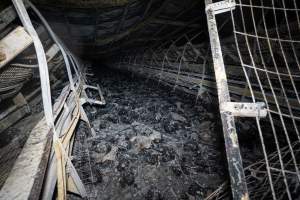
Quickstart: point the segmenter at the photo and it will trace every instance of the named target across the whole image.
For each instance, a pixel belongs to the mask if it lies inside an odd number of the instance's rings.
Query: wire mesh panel
[[[252,165],[245,169],[250,198],[257,199],[294,199],[299,197],[299,185],[300,181],[299,164],[299,131],[300,125],[299,119],[300,98],[299,100],[300,83],[299,48],[300,43],[299,36],[300,30],[298,1],[294,0],[270,0],[266,1],[260,0],[237,0],[235,9],[231,11],[231,15],[233,26],[234,37],[241,67],[247,84],[248,92],[250,96],[244,100],[255,102],[261,101],[265,102],[268,112],[267,120],[256,119],[258,134],[256,135],[260,138],[261,148],[265,159]]]
[[[155,79],[161,84],[168,85],[174,90],[182,90],[188,93],[194,94],[199,98],[208,88],[210,91],[214,90],[214,78],[212,75],[212,70],[205,65],[208,63],[209,57],[207,44],[199,44],[197,45],[195,41],[202,37],[203,37],[203,32],[190,31],[173,40],[173,38],[161,44],[153,46],[145,51],[134,54],[130,52],[121,57],[118,66],[120,69],[124,69],[144,76],[148,79]]]

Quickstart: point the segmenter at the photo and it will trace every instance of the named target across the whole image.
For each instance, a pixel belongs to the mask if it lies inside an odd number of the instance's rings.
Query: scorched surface
[[[80,175],[87,186],[90,198],[97,199],[145,199],[149,200],[160,199],[202,199],[217,188],[226,178],[226,170],[223,152],[224,152],[219,118],[217,112],[212,111],[213,105],[208,101],[195,101],[195,97],[173,92],[153,82],[137,78],[132,79],[131,74],[119,74],[113,71],[103,71],[98,73],[97,79],[93,80],[94,84],[100,83],[107,102],[106,107],[88,107],[91,113],[89,117],[94,125],[97,136],[93,138],[82,123],[79,127],[75,142],[73,163],[78,169]]]

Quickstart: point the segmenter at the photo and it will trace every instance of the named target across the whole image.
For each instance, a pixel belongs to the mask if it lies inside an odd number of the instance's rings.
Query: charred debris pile
[[[216,98],[212,96],[196,100],[195,96],[178,91],[172,91],[172,88],[161,85],[154,81],[135,76],[130,73],[123,73],[113,70],[105,70],[97,73],[97,78],[92,79],[96,83],[100,83],[107,102],[106,107],[87,107],[91,121],[96,132],[96,136],[91,136],[85,125],[81,124],[78,128],[74,145],[73,163],[79,170],[79,175],[83,177],[84,183],[89,187],[91,198],[96,197],[100,199],[119,199],[121,194],[122,199],[201,199],[206,197],[229,179],[226,170],[226,158],[222,135],[222,129],[218,112],[216,108]],[[255,127],[251,126],[251,122],[247,121],[239,124],[240,131],[244,133],[255,131]],[[253,142],[248,142],[249,149],[242,149],[246,153],[256,154],[260,154]]]

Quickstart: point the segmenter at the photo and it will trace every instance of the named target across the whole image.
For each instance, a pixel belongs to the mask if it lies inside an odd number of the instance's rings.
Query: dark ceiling
[[[103,0],[94,0],[86,1],[82,0],[78,1],[72,0],[36,0],[34,3],[38,6],[46,18],[58,34],[76,53],[89,59],[95,59],[120,53],[120,51],[130,49],[139,51],[150,46],[167,43],[181,34],[191,32],[198,32],[202,29],[206,28],[206,19],[204,1],[194,0]]]

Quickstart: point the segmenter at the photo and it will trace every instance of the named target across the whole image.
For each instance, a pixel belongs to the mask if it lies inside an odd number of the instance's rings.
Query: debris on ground
[[[97,108],[97,112],[89,116],[96,132],[96,137],[88,136],[85,141],[75,140],[85,145],[90,153],[92,176],[89,180],[94,180],[93,189],[97,194],[95,199],[107,200],[112,199],[144,199],[148,200],[165,199],[184,199],[191,200],[202,199],[220,186],[227,178],[227,173],[224,156],[224,148],[222,138],[222,131],[217,112],[205,103],[199,101],[195,104],[195,97],[178,92],[171,93],[167,88],[157,87],[157,83],[136,78],[132,80],[125,75],[108,72],[104,72],[98,77],[107,103],[105,107]],[[74,160],[74,165],[78,166],[79,160]]]

